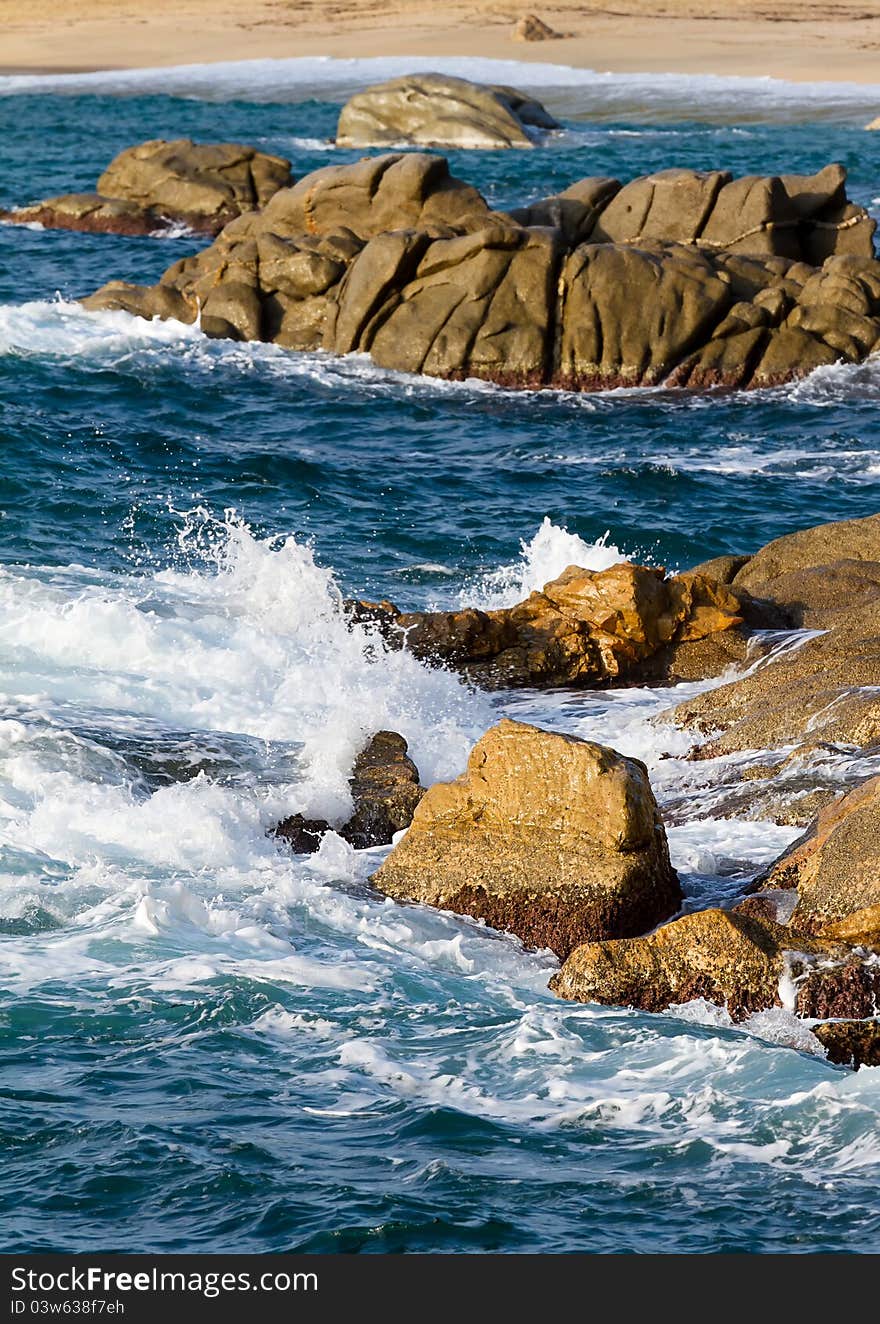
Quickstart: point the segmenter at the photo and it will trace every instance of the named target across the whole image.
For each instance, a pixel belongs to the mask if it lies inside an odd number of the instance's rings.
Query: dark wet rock
[[[735,628],[739,622],[737,601],[724,587],[703,576],[666,577],[662,570],[623,563],[603,571],[590,571],[574,566],[514,607],[489,611],[467,608],[449,612],[402,612],[391,603],[350,603],[348,607],[352,620],[374,623],[388,644],[406,648],[421,659],[460,671],[476,684],[488,688],[572,684],[594,684],[651,673],[652,660],[662,651],[666,655]]]
[[[645,937],[588,943],[575,950],[551,981],[551,989],[564,999],[634,1007],[653,1012],[700,998],[725,1007],[734,1020],[784,1003],[782,991],[790,988],[795,1011],[803,1017],[841,1016],[862,1017],[870,1014],[880,988],[880,969],[843,944],[811,937],[753,914],[713,909],[682,916]]]
[[[336,142],[339,147],[376,147],[401,145],[478,148],[532,147],[535,139],[529,130],[555,130],[561,126],[537,101],[510,87],[483,85],[438,73],[406,75],[369,88],[350,98],[339,116]]]
[[[95,233],[108,233],[136,236],[148,235],[168,228],[170,222],[151,208],[144,208],[133,202],[101,196],[97,193],[76,193],[56,196],[30,206],[0,213],[0,219],[18,224],[37,224],[49,229],[59,229]]]
[[[408,832],[372,879],[378,889],[399,900],[419,902],[485,920],[492,927],[515,933],[529,946],[550,948],[563,958],[580,943],[595,937],[641,933],[676,911],[682,899],[678,879],[669,862],[665,835],[644,765],[607,748],[504,719],[474,746],[466,772],[457,781],[433,785],[419,804]]]
[[[197,144],[186,138],[172,141],[153,140],[122,151],[99,178],[95,193],[63,195],[2,216],[18,222],[38,222],[48,227],[136,235],[161,231],[173,224],[183,224],[200,233],[215,235],[229,222],[243,213],[262,208],[277,191],[291,184],[290,161],[238,144]]]
[[[389,844],[395,834],[409,826],[415,809],[424,793],[416,766],[407,753],[407,742],[396,732],[381,731],[374,735],[355,761],[350,785],[354,809],[349,821],[334,830],[357,849]],[[332,828],[327,821],[308,819],[297,813],[277,825],[274,835],[287,840],[295,853],[311,853],[318,849],[322,836]]]
[[[880,1066],[880,1023],[876,1020],[834,1021],[812,1027],[812,1031],[824,1046],[828,1060],[837,1064],[851,1066],[855,1069],[865,1066]]]
[[[806,260],[811,225],[833,226],[824,214],[845,187],[838,167],[795,183],[779,179],[769,191],[790,213],[789,256],[700,237],[734,180],[680,171],[626,185],[604,178],[584,179],[558,195],[506,213],[493,212],[475,189],[450,175],[445,159],[420,153],[393,153],[346,166],[327,167],[276,193],[261,213],[247,213],[228,225],[209,249],[170,268],[154,288],[112,282],[83,302],[90,308],[121,308],[145,316],[201,317],[201,327],[210,336],[271,341],[289,348],[368,353],[379,366],[454,380],[473,378],[519,388],[561,387],[582,391],[660,384],[696,388],[768,386],[802,376],[822,365],[863,360],[880,341],[880,270],[869,235],[863,252],[833,251],[819,269]]]

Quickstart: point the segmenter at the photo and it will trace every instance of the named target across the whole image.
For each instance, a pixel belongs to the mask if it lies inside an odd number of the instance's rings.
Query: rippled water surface
[[[356,853],[335,837],[306,862],[281,854],[265,831],[288,811],[344,817],[351,757],[380,725],[403,731],[426,781],[457,774],[473,741],[502,712],[613,743],[648,760],[690,906],[729,895],[795,834],[769,823],[713,817],[715,768],[684,761],[689,738],[651,720],[682,695],[661,691],[482,696],[400,654],[380,658],[339,620],[339,595],[362,591],[407,605],[511,602],[576,559],[596,566],[627,556],[680,568],[717,553],[748,551],[789,529],[880,509],[880,368],[827,368],[797,386],[754,395],[633,392],[587,397],[435,383],[380,371],[367,362],[208,341],[195,329],[81,311],[73,300],[112,277],[151,280],[200,241],[80,235],[0,228],[0,1130],[4,1250],[876,1250],[879,1072],[832,1068],[803,1029],[779,1011],[737,1030],[703,1006],[660,1017],[557,1002],[545,989],[555,961],[467,920],[383,901],[366,881],[384,852]],[[713,84],[550,86],[568,132],[534,153],[455,153],[451,164],[500,207],[552,192],[586,174],[634,175],[670,165],[804,172],[843,160],[855,200],[880,208],[880,143],[863,133],[865,92],[760,93]],[[291,156],[296,174],[357,155],[329,147],[341,94],[324,67],[301,83],[240,68],[233,73],[54,85],[50,92],[0,79],[1,207],[90,186],[116,150],[150,136],[239,139]]]

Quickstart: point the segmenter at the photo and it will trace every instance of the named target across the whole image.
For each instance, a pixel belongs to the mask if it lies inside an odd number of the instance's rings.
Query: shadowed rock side
[[[290,161],[237,144],[197,144],[185,138],[173,141],[153,140],[120,152],[99,179],[95,193],[61,195],[11,212],[0,213],[0,218],[20,223],[37,222],[49,228],[136,235],[153,233],[181,223],[202,234],[217,235],[227,223],[245,212],[261,208],[279,190],[291,184]]]
[[[418,768],[408,756],[406,740],[394,731],[379,731],[355,759],[350,785],[354,809],[352,815],[344,825],[332,829],[357,849],[389,844],[396,833],[409,826],[415,809],[425,792],[419,781]],[[326,820],[307,819],[300,813],[284,819],[274,830],[274,835],[287,841],[295,853],[311,853],[319,849],[321,837],[332,828]]]
[[[813,1032],[825,1048],[828,1060],[838,1064],[851,1066],[856,1069],[862,1066],[880,1066],[880,1024],[877,1020],[857,1021],[842,1020],[814,1026]]]
[[[677,649],[741,625],[740,600],[728,589],[703,575],[665,576],[663,570],[624,563],[598,573],[570,565],[562,575],[512,608],[484,611],[472,607],[450,612],[401,612],[393,603],[348,602],[350,619],[374,624],[391,647],[404,647],[421,659],[453,668],[484,688],[600,683],[641,673],[643,663],[657,669],[660,653],[668,671]]]
[[[399,900],[415,901],[483,919],[493,927],[514,933],[530,946],[551,948],[562,958],[585,939],[642,932],[674,913],[682,901],[678,878],[670,866],[665,834],[644,766],[607,748],[505,719],[490,730],[473,748],[465,774],[456,781],[432,785],[415,811],[411,828],[371,880],[381,891]]]
[[[353,96],[340,113],[335,144],[340,147],[376,147],[405,145],[490,149],[534,146],[536,131],[556,130],[561,127],[540,103],[511,87],[478,84],[464,79],[433,73],[406,75],[371,87]]]
[[[641,385],[756,387],[777,384],[838,361],[860,362],[880,343],[880,265],[873,257],[873,220],[846,200],[844,170],[833,165],[814,176],[735,180],[723,172],[664,171],[624,186],[606,178],[582,180],[561,194],[507,214],[492,212],[477,190],[450,175],[443,157],[392,154],[315,172],[272,198],[264,210],[234,220],[206,251],[173,265],[154,287],[113,282],[83,301],[88,308],[121,308],[141,316],[197,319],[208,336],[270,341],[292,349],[367,353],[382,367],[452,379],[477,378],[512,387],[592,390]]]
[[[865,954],[839,943],[813,938],[769,921],[738,913],[712,909],[681,917],[646,937],[587,943],[573,952],[549,985],[563,999],[629,1006],[652,1012],[699,998],[724,1006],[734,1020],[742,1020],[752,1013],[788,1003],[790,1009],[807,1018],[835,1017],[861,1018],[873,1015],[880,988],[880,965],[865,960]]]

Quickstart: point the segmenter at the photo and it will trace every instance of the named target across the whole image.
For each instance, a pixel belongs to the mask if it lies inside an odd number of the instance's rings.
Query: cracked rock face
[[[432,785],[418,806],[410,829],[373,878],[374,885],[395,899],[419,902],[482,919],[495,928],[514,933],[530,946],[550,948],[563,958],[580,943],[591,938],[639,933],[673,914],[682,900],[678,878],[670,866],[665,834],[644,765],[602,746],[506,719],[491,728],[472,750],[466,771],[457,781]]]
[[[732,180],[723,172],[668,171],[624,186],[603,177],[581,181],[563,193],[506,214],[493,212],[475,189],[450,175],[443,157],[393,154],[317,171],[274,195],[262,212],[244,214],[225,228],[210,248],[171,267],[154,287],[112,282],[83,302],[87,306],[199,322],[208,336],[270,341],[292,349],[367,353],[382,367],[451,379],[476,378],[518,388],[560,387],[583,391],[665,383],[689,388],[771,386],[837,361],[860,362],[880,343],[880,264],[873,259],[873,220],[846,201],[844,171],[832,165],[813,177]]]
[[[403,76],[369,88],[351,98],[339,116],[336,142],[339,147],[377,147],[402,145],[491,149],[534,146],[534,132],[561,128],[540,103],[511,87],[483,85],[444,75],[429,73]]]
[[[649,671],[660,655],[668,667],[669,657],[695,643],[735,629],[741,622],[739,601],[727,588],[701,574],[666,577],[661,569],[622,563],[601,572],[574,566],[514,607],[490,611],[468,608],[450,612],[402,612],[392,603],[347,603],[350,619],[373,622],[391,647],[404,647],[423,660],[452,667],[483,688],[603,683],[617,678],[640,676],[647,663]]]

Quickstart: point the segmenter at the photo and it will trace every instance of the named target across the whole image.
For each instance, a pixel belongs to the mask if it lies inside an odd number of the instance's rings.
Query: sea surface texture
[[[82,311],[73,300],[114,277],[148,281],[205,240],[94,236],[0,226],[0,1178],[3,1251],[870,1251],[879,1245],[880,1069],[852,1073],[826,1063],[816,1040],[782,1010],[737,1026],[702,1004],[658,1016],[558,1002],[545,987],[556,962],[472,921],[383,900],[366,881],[383,857],[328,836],[318,856],[293,859],[266,832],[285,813],[344,817],[352,757],[376,728],[401,730],[426,782],[458,774],[474,740],[503,713],[609,743],[648,762],[691,908],[730,896],[798,830],[713,812],[730,763],[686,763],[690,737],[652,720],[686,689],[482,695],[399,652],[380,659],[342,625],[340,596],[390,597],[402,606],[512,603],[574,561],[600,568],[624,557],[681,569],[718,553],[745,552],[801,526],[880,510],[880,364],[827,368],[798,384],[761,393],[690,396],[658,389],[583,396],[434,382],[381,371],[367,362],[206,340],[196,328]],[[533,87],[565,122],[567,132],[534,152],[453,152],[452,166],[501,208],[553,192],[590,173],[630,177],[675,164],[745,173],[810,172],[835,159],[848,166],[853,199],[880,207],[880,138],[861,127],[880,110],[880,88],[789,87],[759,80],[607,78],[545,68],[447,63],[450,70]],[[238,140],[290,156],[296,174],[359,156],[329,145],[346,92],[399,67],[294,61],[66,79],[0,78],[1,207],[90,186],[117,150],[150,137]],[[828,754],[827,777],[845,782],[855,771],[844,755]]]

